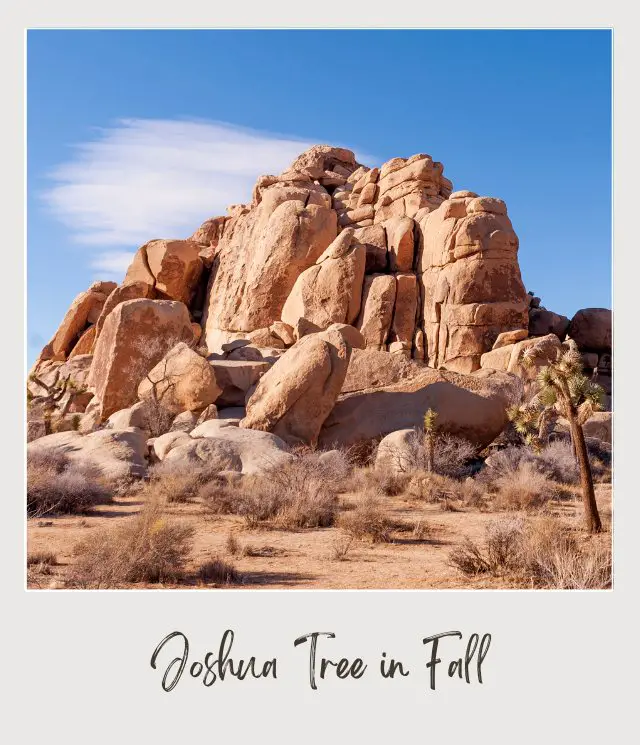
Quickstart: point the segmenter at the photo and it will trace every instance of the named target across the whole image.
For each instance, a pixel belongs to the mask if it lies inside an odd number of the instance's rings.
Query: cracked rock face
[[[490,350],[501,332],[528,329],[528,301],[518,265],[518,240],[507,214],[506,206],[502,200],[478,196],[471,192],[456,192],[436,210],[424,216],[419,222],[421,237],[421,282],[423,290],[423,318],[428,364],[437,368],[441,366],[460,372],[471,372],[480,368],[480,355]]]

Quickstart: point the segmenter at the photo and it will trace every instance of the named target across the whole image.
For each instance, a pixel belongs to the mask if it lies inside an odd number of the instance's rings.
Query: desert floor
[[[369,543],[353,539],[345,558],[334,558],[334,547],[348,539],[338,527],[290,531],[266,529],[250,530],[238,516],[212,516],[197,502],[167,505],[166,514],[194,525],[196,532],[186,576],[179,584],[147,585],[151,588],[203,589],[229,586],[203,583],[196,575],[196,568],[206,561],[218,557],[231,562],[241,574],[242,582],[229,587],[242,591],[248,589],[491,589],[515,587],[508,580],[482,575],[466,577],[449,564],[448,554],[467,537],[481,541],[488,522],[514,513],[458,508],[454,511],[444,510],[440,504],[419,502],[402,496],[386,497],[389,516],[411,523],[420,521],[427,526],[426,535],[417,539],[411,532],[395,534],[391,543]],[[74,561],[74,547],[92,531],[112,527],[130,519],[144,504],[135,497],[126,497],[96,509],[90,515],[57,517],[28,521],[27,548],[29,553],[44,551],[55,553],[57,564],[46,569],[48,573],[27,571],[28,588],[55,589],[63,587],[65,578]],[[549,502],[545,511],[570,525],[579,541],[611,542],[611,484],[597,484],[597,501],[607,531],[590,539],[581,529],[582,504],[577,501]],[[230,532],[234,534],[241,549],[238,555],[230,556],[226,545]],[[341,495],[343,502],[356,503],[359,495]],[[144,585],[126,585],[132,589],[142,589]]]

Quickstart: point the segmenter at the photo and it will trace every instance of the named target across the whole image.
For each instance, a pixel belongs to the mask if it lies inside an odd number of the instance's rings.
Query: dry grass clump
[[[105,484],[99,469],[90,463],[80,463],[73,461],[64,454],[50,451],[29,451],[27,458],[27,517],[37,518],[54,514],[80,514],[88,512],[97,505],[111,503],[113,491]]]
[[[557,486],[543,473],[536,469],[536,465],[523,460],[513,472],[500,474],[491,482],[491,487],[495,492],[493,499],[493,506],[498,509],[513,510],[529,510],[539,508],[558,493]]]
[[[367,540],[373,543],[390,542],[392,531],[398,527],[396,522],[389,518],[380,500],[372,495],[368,495],[353,509],[340,515],[337,522],[338,526],[348,535],[355,539],[362,540]]]
[[[475,460],[478,454],[478,447],[467,440],[448,433],[441,433],[434,436],[432,472],[453,478],[462,478],[471,474],[476,470]],[[427,446],[424,433],[415,430],[395,454],[387,449],[386,458],[390,459],[393,471],[410,474],[427,470],[428,461]]]
[[[488,574],[498,577],[511,577],[518,585],[554,589],[603,589],[611,586],[611,574],[612,564],[610,547],[594,541],[580,545],[564,527],[551,518],[540,518],[528,523],[521,517],[497,520],[488,526],[483,544],[466,539],[461,546],[450,553],[449,558],[451,565],[466,575]]]
[[[208,463],[201,466],[187,465],[167,461],[163,461],[150,468],[149,479],[137,495],[142,499],[151,501],[158,499],[171,503],[185,503],[192,502],[199,494],[202,488],[211,483],[220,482],[219,469],[215,463]]]
[[[106,588],[117,587],[127,583],[156,583],[179,580],[183,574],[185,564],[190,554],[194,528],[166,518],[159,503],[151,502],[139,513],[129,521],[113,529],[96,532],[76,547],[77,560],[71,572],[70,585],[83,588]]]
[[[347,489],[354,492],[377,491],[382,495],[389,496],[396,496],[402,494],[406,489],[411,477],[409,473],[400,472],[400,473],[385,469],[369,467],[354,469]]]
[[[353,545],[355,540],[354,535],[339,535],[332,541],[330,555],[330,559],[337,561],[343,561],[347,560],[347,556]]]
[[[406,491],[407,496],[414,498],[423,500],[430,503],[441,502],[448,500],[456,499],[461,488],[460,483],[448,477],[432,472],[421,471],[412,475],[408,484]]]
[[[215,514],[237,514],[244,518],[248,527],[253,528],[267,524],[286,530],[329,527],[334,523],[338,508],[336,473],[313,452],[260,474],[245,476],[237,481],[213,481],[200,491],[200,497],[206,508]]]
[[[220,558],[215,558],[212,560],[207,561],[200,565],[197,571],[197,576],[200,581],[206,584],[219,584],[224,585],[241,584],[244,580],[243,575],[230,563]]]
[[[53,566],[57,565],[57,557],[53,552],[45,551],[35,551],[37,552],[32,552],[27,555],[27,566],[42,565]]]

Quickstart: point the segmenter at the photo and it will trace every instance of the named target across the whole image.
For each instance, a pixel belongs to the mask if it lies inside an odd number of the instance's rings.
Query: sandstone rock
[[[255,391],[248,401],[246,407],[246,416],[241,423],[241,427],[273,432],[289,444],[313,444],[340,391],[346,375],[351,349],[338,329],[330,329],[323,332],[306,336],[291,347],[287,352],[260,380]]]
[[[83,332],[78,341],[70,352],[68,356],[70,359],[79,355],[91,354],[96,334],[96,326],[94,325],[89,327]]]
[[[49,435],[41,438],[28,445],[27,452],[40,451],[50,451],[63,453],[73,461],[89,463],[96,466],[107,480],[113,481],[146,476],[147,469],[144,457],[146,439],[141,431],[134,428],[122,430],[100,430],[84,436],[77,432],[66,432]]]
[[[578,311],[572,319],[568,328],[568,334],[578,345],[580,349],[596,350],[601,351],[610,350],[612,343],[612,329],[611,310],[602,308],[587,308]]]
[[[351,354],[346,377],[341,390],[343,394],[388,386],[419,376],[427,368],[424,364],[396,355],[391,355],[383,351],[378,351],[371,349],[362,350],[354,349]]]
[[[317,261],[315,265],[304,271],[298,278],[282,310],[282,320],[294,328],[300,318],[304,318],[323,328],[335,323],[352,324],[357,318],[360,308],[365,266],[365,249],[361,244],[353,243],[353,230],[344,230],[332,243]]]
[[[383,225],[373,225],[371,226],[358,228],[354,230],[354,241],[362,244],[365,248],[366,253],[365,268],[365,273],[370,274],[381,272],[385,272],[387,268],[387,236]]]
[[[290,346],[296,341],[293,327],[281,321],[276,321],[269,327],[272,334],[281,339],[285,346]]]
[[[378,446],[374,465],[375,469],[388,473],[404,473],[410,471],[415,465],[413,456],[415,452],[418,435],[418,429],[402,429],[390,433],[381,440]]]
[[[595,439],[610,445],[612,442],[612,412],[608,411],[594,412],[583,426],[583,430],[586,437]],[[570,426],[568,420],[558,417],[555,427],[556,431],[570,433]]]
[[[213,437],[190,438],[190,442],[181,443],[171,449],[165,456],[165,461],[175,463],[213,466],[223,470],[241,472],[245,474],[261,473],[280,466],[292,458],[285,443],[273,434],[230,426],[218,429]]]
[[[267,327],[280,319],[283,306],[301,272],[313,265],[337,234],[337,215],[330,207],[331,198],[325,190],[309,181],[294,188],[277,183],[264,190],[261,202],[245,214],[233,219],[228,225],[218,247],[218,251],[212,270],[204,321],[207,345],[210,351],[215,351],[216,330],[232,330],[236,332],[248,332]]]
[[[90,323],[89,318],[97,318],[107,298],[105,291],[111,286],[115,287],[115,283],[96,283],[92,288],[78,295],[74,300],[50,343],[50,354],[41,355],[42,359],[54,357],[62,360],[72,350]]]
[[[501,332],[528,328],[528,300],[521,278],[517,258],[518,240],[501,200],[465,197],[446,200],[438,209],[425,215],[419,222],[422,248],[421,277],[424,289],[423,314],[429,364],[434,367],[444,366],[464,373],[479,369],[482,354],[489,351]]]
[[[147,418],[148,414],[148,408],[146,402],[139,402],[130,407],[114,412],[107,420],[105,424],[105,428],[119,430],[127,429],[132,427],[142,430],[148,430],[148,424]]]
[[[217,406],[214,404],[209,404],[201,413],[200,411],[197,421],[198,426],[204,422],[212,420],[217,419],[219,415]]]
[[[363,291],[361,311],[355,324],[362,334],[368,347],[379,350],[384,349],[391,326],[396,295],[396,280],[392,275],[374,274],[365,277]]]
[[[503,332],[499,334],[494,343],[492,349],[494,350],[514,344],[527,338],[529,332],[525,329],[519,329],[517,330]]]
[[[199,355],[184,342],[179,342],[167,352],[163,358],[147,373],[138,386],[138,397],[142,400],[158,401],[163,408],[176,414],[186,410],[193,411],[200,411],[210,404],[214,403],[222,392],[223,386],[217,382],[216,372],[208,361]]]
[[[99,337],[106,318],[113,309],[119,304],[128,300],[141,299],[155,299],[155,291],[153,285],[143,281],[136,281],[114,288],[109,295],[102,308],[101,314],[95,325],[95,340]]]
[[[230,420],[239,423],[246,415],[246,411],[245,407],[227,407],[219,410],[218,417],[222,420]]]
[[[210,360],[208,363],[213,371],[215,379],[221,391],[216,401],[219,406],[235,406],[244,404],[246,392],[257,383],[261,376],[269,370],[271,366],[267,361]]]
[[[239,420],[228,418],[223,419],[215,418],[201,423],[191,431],[190,435],[195,438],[206,437],[215,437],[219,431],[227,427],[239,427]]]
[[[169,433],[181,432],[188,433],[192,431],[198,424],[198,413],[193,411],[184,411],[177,415],[172,422]]]
[[[555,334],[563,342],[569,325],[569,319],[564,316],[554,313],[543,308],[532,307],[529,312],[529,334],[533,336],[542,336],[551,333]]]
[[[482,447],[487,445],[500,434],[507,422],[506,409],[520,400],[522,393],[522,382],[515,376],[493,371],[480,371],[468,376],[446,371],[423,368],[420,374],[391,385],[341,395],[322,428],[319,439],[320,446],[324,448],[344,446],[370,440],[397,430],[422,427],[424,413],[430,408],[437,412],[439,430],[462,437]]]
[[[592,370],[598,367],[598,363],[599,359],[598,354],[594,352],[587,352],[582,355],[584,367],[587,369]]]
[[[418,286],[416,276],[408,273],[396,275],[397,288],[390,338],[391,342],[401,343],[410,356],[416,324],[416,319],[418,303]]]
[[[136,403],[138,386],[145,376],[162,358],[167,352],[180,342],[191,342],[193,337],[187,307],[181,303],[172,301],[138,299],[126,301],[116,306],[106,319],[95,348],[88,381],[100,403],[100,418],[104,419],[114,412]]]
[[[392,272],[409,272],[413,269],[414,249],[414,222],[411,218],[405,217],[397,217],[384,221],[382,224],[386,232],[390,263],[390,268]]]
[[[124,285],[140,282],[153,286],[157,298],[180,301],[188,305],[192,298],[202,271],[203,265],[199,255],[201,248],[197,242],[186,240],[154,240],[145,244],[137,251],[124,279]]]
[[[177,430],[168,432],[155,438],[153,442],[153,451],[158,460],[162,461],[171,449],[192,442],[187,432]]]

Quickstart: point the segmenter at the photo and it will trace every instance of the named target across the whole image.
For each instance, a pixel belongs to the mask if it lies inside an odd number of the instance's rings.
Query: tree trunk
[[[572,439],[579,467],[580,477],[585,515],[585,522],[587,530],[591,533],[601,532],[602,526],[596,503],[594,487],[592,475],[585,438],[582,427],[577,422],[575,415],[571,415],[570,422]]]
[[[434,440],[433,433],[427,433],[426,440],[426,468],[427,472],[432,472],[434,463]]]

